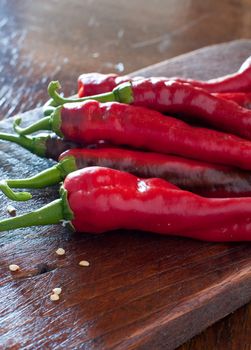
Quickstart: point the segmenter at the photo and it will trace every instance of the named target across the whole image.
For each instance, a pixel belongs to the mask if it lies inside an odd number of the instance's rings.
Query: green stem
[[[5,180],[8,186],[14,188],[43,188],[47,186],[51,186],[56,184],[62,181],[63,179],[57,165],[54,166],[41,172],[40,173],[28,178],[24,179],[9,179]]]
[[[61,105],[61,102],[60,104],[56,103],[57,102],[53,99],[51,98],[43,105],[43,109],[44,115],[50,115],[50,111],[51,112],[54,110],[52,109]],[[54,86],[54,88],[58,89],[60,86],[59,82],[52,82]],[[76,94],[74,95],[72,95],[71,98],[74,99],[78,98],[78,95]],[[49,84],[48,89],[50,85],[51,84]],[[50,87],[50,91],[51,93],[51,89]],[[58,95],[61,97],[63,96]]]
[[[23,135],[30,134],[37,131],[42,130],[51,130],[51,118],[50,116],[41,119],[29,126],[25,128],[22,128],[19,126],[23,120],[19,117],[14,120],[13,127],[16,132],[20,135]]]
[[[34,226],[39,226],[43,225],[56,224],[60,222],[60,220],[64,220],[64,216],[63,199],[58,199],[43,207],[31,213],[26,214],[12,218],[5,219],[0,222],[0,231],[6,231],[18,228]]]
[[[116,96],[114,92],[110,92],[97,95],[90,96],[81,98],[66,98],[60,95],[60,94],[56,91],[62,87],[58,81],[53,81],[49,83],[48,89],[48,93],[55,103],[55,104],[59,106],[65,104],[65,103],[69,103],[82,102],[87,100],[92,99],[96,100],[100,102],[108,102],[117,101]]]
[[[2,180],[1,182],[0,180],[0,190],[10,199],[16,201],[26,201],[32,198],[32,196],[30,193],[26,192],[14,192],[8,185],[6,181]]]
[[[45,116],[49,116],[54,112],[55,108],[56,107],[48,106],[43,106],[43,115]]]
[[[50,107],[57,107],[57,105],[53,99],[51,97],[43,106],[43,108]]]
[[[20,188],[43,188],[47,186],[51,186],[57,184],[63,180],[70,173],[78,169],[77,168],[75,158],[72,156],[68,156],[60,161],[59,163],[54,166],[39,173],[29,178],[23,179],[8,179],[4,181],[9,187]]]
[[[17,135],[5,133],[0,133],[0,139],[3,140],[13,142],[19,145],[33,153],[39,156],[44,157],[45,157],[46,151],[46,142],[48,138],[48,136],[39,136],[32,138],[34,137],[28,137],[20,135]]]

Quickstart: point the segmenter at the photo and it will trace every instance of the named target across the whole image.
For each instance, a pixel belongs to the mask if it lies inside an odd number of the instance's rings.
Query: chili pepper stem
[[[6,181],[2,180],[1,182],[0,180],[0,190],[10,199],[16,201],[24,201],[28,200],[32,198],[32,196],[30,193],[26,192],[14,192],[8,185]]]
[[[43,106],[43,115],[45,116],[49,116],[54,112],[55,108],[56,107],[50,106]]]
[[[46,142],[48,138],[48,136],[38,136],[34,138],[33,137],[29,137],[5,133],[0,133],[0,139],[3,140],[13,142],[19,145],[33,153],[34,153],[39,156],[44,157],[46,152]]]
[[[9,187],[20,188],[42,188],[44,187],[53,185],[58,183],[63,180],[60,172],[58,169],[57,165],[43,171],[38,174],[28,178],[24,179],[7,179],[6,182]]]
[[[24,179],[8,179],[4,181],[5,185],[4,189],[6,195],[6,187],[25,188],[43,188],[47,186],[51,186],[57,184],[63,180],[68,174],[78,169],[77,168],[76,162],[74,157],[67,157],[59,162],[59,163],[50,168],[43,171],[31,177]]]
[[[66,98],[60,95],[60,94],[56,91],[62,87],[58,81],[51,81],[48,87],[48,93],[49,95],[58,106],[68,103],[82,102],[91,99],[96,100],[102,103],[107,102],[112,102],[114,101],[131,104],[133,99],[132,94],[131,84],[132,83],[128,82],[121,84],[112,91],[110,92],[97,95],[90,96],[82,98]]]
[[[74,229],[70,221],[74,218],[73,212],[69,206],[67,198],[67,191],[61,186],[60,193],[61,198],[54,201],[41,208],[38,209],[30,213],[25,214],[12,218],[5,219],[0,221],[0,232],[13,229],[34,226],[38,226],[54,224],[58,224],[61,220],[67,222]]]
[[[16,132],[20,135],[24,135],[32,133],[39,130],[51,130],[51,117],[49,116],[50,117],[46,117],[39,120],[30,126],[29,126],[26,128],[22,128],[19,126],[23,120],[19,117],[14,120],[13,127]]]
[[[43,106],[43,108],[50,107],[57,107],[57,105],[53,99],[51,97]]]
[[[19,228],[34,226],[39,226],[43,225],[56,224],[60,222],[60,220],[64,220],[63,199],[58,199],[43,207],[33,212],[12,218],[5,219],[0,222],[0,231],[6,231],[14,229]]]
[[[33,133],[37,131],[44,130],[52,130],[59,136],[63,137],[63,135],[61,132],[60,128],[61,124],[61,120],[60,113],[61,107],[57,107],[50,116],[42,118],[36,122],[25,128],[21,128],[19,125],[21,124],[22,120],[20,117],[15,119],[13,125],[14,130],[20,135],[25,135]]]

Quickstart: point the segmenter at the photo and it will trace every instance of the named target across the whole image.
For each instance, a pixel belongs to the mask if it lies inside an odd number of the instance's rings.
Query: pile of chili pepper
[[[14,192],[13,188],[41,188],[63,182],[60,191],[61,198],[31,213],[0,221],[0,231],[36,225],[56,224],[64,219],[78,232],[100,233],[117,229],[134,229],[163,234],[171,234],[211,241],[232,241],[251,240],[251,109],[251,60],[249,57],[236,73],[205,82],[188,79],[159,77],[145,78],[93,73],[81,75],[78,80],[78,97],[64,98],[58,92],[59,82],[51,82],[47,90],[51,99],[44,109],[45,117],[25,128],[21,127],[21,119],[17,117],[14,123],[15,134],[0,133],[0,139],[16,143],[39,156],[51,158],[59,162],[54,166],[26,179],[5,179],[0,182],[0,188],[11,200],[28,200],[32,196],[27,192]],[[29,136],[40,129],[54,132],[58,136]]]

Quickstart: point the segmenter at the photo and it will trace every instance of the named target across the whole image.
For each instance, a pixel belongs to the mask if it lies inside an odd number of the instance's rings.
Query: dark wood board
[[[249,243],[214,244],[179,238],[164,237],[138,232],[117,232],[96,236],[73,233],[59,226],[24,229],[1,233],[0,240],[0,304],[0,341],[3,348],[14,349],[173,349],[221,318],[251,300],[251,247]],[[244,40],[202,49],[141,70],[139,74],[150,75],[178,75],[202,78],[209,78],[234,71],[251,52],[251,41]],[[0,178],[28,176],[49,166],[54,162],[37,158],[13,144],[0,142]],[[57,197],[57,187],[39,191],[32,191],[34,199],[26,203],[14,203],[19,214],[41,206]],[[49,296],[52,288],[61,286],[63,290],[60,301],[51,303]],[[41,109],[24,114],[24,120],[28,123],[35,120],[41,116]],[[0,195],[0,211],[1,217],[6,217],[6,207],[10,202]],[[11,131],[12,119],[0,123],[0,131]],[[12,263],[20,264],[21,270],[17,273],[10,273],[7,266]],[[58,257],[54,251],[59,247],[65,248],[67,254],[63,257]],[[80,260],[89,260],[90,266],[85,268],[77,266]]]

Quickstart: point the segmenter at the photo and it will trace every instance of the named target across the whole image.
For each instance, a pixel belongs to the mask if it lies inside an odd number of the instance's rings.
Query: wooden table
[[[237,2],[227,1],[173,1],[157,0],[153,2],[140,0],[134,6],[131,1],[109,0],[84,1],[76,0],[71,2],[64,0],[57,1],[45,0],[41,2],[29,0],[0,0],[0,41],[1,45],[0,66],[0,118],[11,116],[18,112],[31,109],[42,104],[47,98],[45,87],[50,80],[57,78],[62,82],[66,94],[74,93],[76,88],[76,78],[80,72],[91,71],[128,73],[148,65],[203,46],[244,37],[250,38],[251,1],[247,0]],[[251,342],[250,330],[251,314],[251,306],[247,305],[210,328],[184,345],[179,349],[249,349]]]

